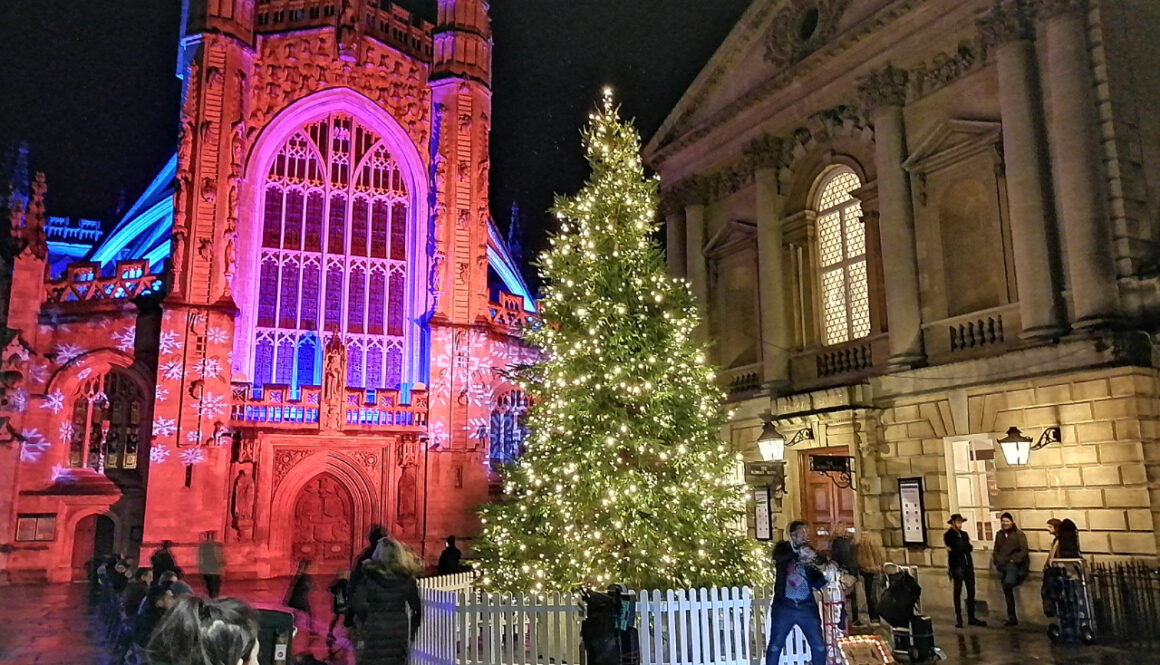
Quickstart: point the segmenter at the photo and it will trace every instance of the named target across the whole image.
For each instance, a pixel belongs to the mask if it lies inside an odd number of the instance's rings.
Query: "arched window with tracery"
[[[527,432],[524,420],[529,405],[528,400],[522,391],[514,390],[497,399],[492,411],[488,428],[489,452],[489,462],[492,467],[514,463],[520,457]]]
[[[866,251],[866,237],[860,201],[851,194],[862,186],[859,176],[849,167],[839,167],[824,175],[816,198],[818,251],[822,308],[822,337],[824,345],[833,345],[868,336],[871,330]]]
[[[348,346],[348,385],[354,387],[398,389],[402,375],[404,303],[407,284],[407,221],[411,203],[399,165],[378,134],[348,114],[336,113],[300,128],[282,144],[267,173],[262,198],[256,322],[253,340],[254,384],[320,385],[322,368],[321,355],[328,335],[340,334]]]
[[[136,469],[138,465],[138,452],[143,401],[141,393],[134,382],[122,373],[112,370],[102,374],[91,375],[82,380],[75,395],[70,416],[62,425],[64,438],[70,441],[69,466],[75,468],[112,469]]]

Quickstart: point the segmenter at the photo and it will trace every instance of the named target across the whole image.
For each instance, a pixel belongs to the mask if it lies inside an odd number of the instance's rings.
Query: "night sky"
[[[518,202],[525,214],[525,243],[529,258],[540,248],[553,220],[546,213],[554,193],[573,193],[589,174],[579,145],[579,131],[604,85],[613,85],[626,115],[635,118],[645,140],[654,132],[747,7],[751,0],[493,0],[491,6],[495,42],[492,156],[492,213],[505,230],[512,201]],[[122,191],[131,203],[175,150],[180,84],[174,76],[180,5],[179,0],[39,0],[35,3],[0,1],[0,145],[5,151],[22,138],[31,144],[33,168],[47,172],[49,214],[91,217],[110,223]],[[433,18],[434,2],[414,0],[400,3]]]

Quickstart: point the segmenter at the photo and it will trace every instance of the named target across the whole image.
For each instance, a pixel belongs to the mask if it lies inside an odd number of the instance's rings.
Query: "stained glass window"
[[[321,373],[321,353],[329,334],[341,334],[348,344],[348,385],[355,387],[398,387],[401,376],[406,273],[406,229],[410,200],[397,163],[380,136],[348,115],[336,114],[301,127],[282,146],[267,175],[262,215],[262,245],[257,324],[254,334],[254,382],[260,385],[270,382],[316,385]]]
[[[816,202],[818,251],[823,318],[823,340],[826,345],[838,344],[870,335],[870,324],[865,232],[861,217],[861,203],[851,193],[863,185],[852,169],[844,167],[827,174]]]
[[[82,382],[74,397],[72,416],[64,429],[69,434],[70,446],[69,464],[74,468],[137,469],[142,401],[141,393],[129,378],[116,370],[111,370],[106,373],[93,376]]]

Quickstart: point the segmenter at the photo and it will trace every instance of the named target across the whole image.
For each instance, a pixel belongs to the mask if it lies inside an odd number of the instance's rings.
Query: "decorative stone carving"
[[[324,430],[341,430],[345,424],[345,391],[347,367],[347,351],[345,343],[336,335],[332,335],[329,340],[325,349],[323,372],[324,376],[322,402],[320,406],[321,414],[321,425]]]
[[[764,168],[780,168],[784,160],[784,144],[783,139],[767,134],[751,141],[743,148],[744,159],[756,170]]]
[[[859,81],[859,97],[863,108],[868,116],[872,116],[880,108],[893,106],[900,107],[906,104],[908,93],[909,72],[890,65],[875,71]]]
[[[929,65],[925,64],[912,69],[910,73],[911,98],[916,99],[936,91],[955,81],[973,70],[983,62],[982,43],[962,42],[952,54],[942,53],[935,56]]]
[[[1034,39],[1034,21],[1035,7],[1027,0],[1009,0],[1005,2],[998,2],[976,23],[985,46],[989,50],[1008,42]]]
[[[776,67],[786,67],[800,61],[829,41],[835,34],[840,19],[852,0],[792,0],[773,20],[772,26],[766,37],[765,60]]]
[[[369,471],[374,471],[377,469],[379,462],[379,455],[371,452],[357,451],[351,453],[351,457],[355,459],[361,466]]]
[[[263,42],[262,57],[265,66],[256,70],[251,78],[252,106],[246,118],[247,138],[251,137],[281,110],[293,102],[316,91],[337,87],[349,88],[371,99],[400,121],[420,149],[421,154],[425,154],[428,140],[429,124],[430,91],[421,79],[418,70],[392,51],[382,53],[377,67],[358,67],[338,62],[339,45],[335,34],[309,35],[292,35],[271,38]],[[338,38],[346,39],[345,33]]]
[[[240,470],[235,480],[233,495],[233,516],[237,522],[252,520],[254,512],[253,507],[255,490],[253,477],[247,474],[245,470]]]
[[[348,564],[352,555],[353,517],[354,512],[353,501],[349,491],[336,479],[328,474],[321,474],[308,482],[299,495],[295,505],[295,518],[292,553],[295,558],[313,560],[317,562],[327,560],[344,566]]]
[[[276,487],[285,476],[296,464],[309,455],[311,451],[307,450],[278,450],[275,455],[274,470],[274,483]]]

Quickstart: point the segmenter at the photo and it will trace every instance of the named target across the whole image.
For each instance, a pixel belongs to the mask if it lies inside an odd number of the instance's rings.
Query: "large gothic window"
[[[114,370],[104,374],[92,375],[83,380],[75,396],[70,417],[63,426],[63,431],[70,442],[69,465],[74,468],[113,469],[137,469],[142,403],[142,396],[134,383],[127,377]]]
[[[850,194],[862,186],[859,177],[849,167],[842,167],[827,174],[821,184],[815,205],[817,212],[817,229],[823,320],[823,340],[825,345],[839,344],[869,335],[871,330],[865,236],[860,201]]]
[[[319,385],[322,371],[321,353],[328,335],[340,334],[348,346],[348,386],[395,389],[400,385],[406,275],[406,223],[410,204],[399,166],[379,136],[347,114],[334,114],[297,130],[281,147],[266,176],[262,213],[253,375],[255,384]]]

